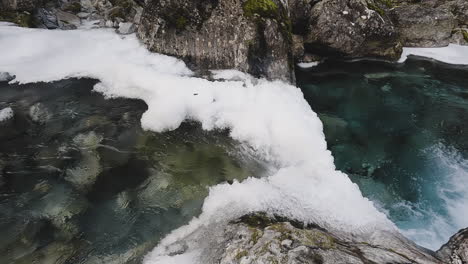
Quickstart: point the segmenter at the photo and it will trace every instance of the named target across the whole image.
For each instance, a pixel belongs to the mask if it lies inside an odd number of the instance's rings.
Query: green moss
[[[254,243],[252,244],[256,244],[261,236],[262,236],[262,231],[258,230],[260,229],[250,227],[249,228],[252,233],[251,240]]]
[[[382,16],[386,15],[385,14],[385,10],[376,5],[372,3],[368,3],[367,6],[370,9],[375,11],[381,15]]]
[[[389,8],[393,8],[395,5],[393,1],[391,0],[376,0],[379,2]]]
[[[468,31],[464,30],[461,30],[461,32],[465,41],[468,42]]]
[[[303,241],[304,245],[313,246],[314,246],[326,249],[335,248],[335,242],[334,238],[325,233],[319,231],[311,230],[310,231],[306,231],[303,233],[304,235],[305,240]]]
[[[14,23],[22,27],[33,27],[33,20],[31,14],[27,12],[4,12],[0,13],[0,21],[5,21]]]
[[[237,261],[238,260],[239,260],[244,257],[248,255],[248,252],[245,250],[241,250],[243,251],[239,251],[236,255],[235,257]]]
[[[187,18],[184,17],[184,16],[180,16],[176,18],[175,25],[177,30],[181,30],[185,29],[186,26],[188,22]]]
[[[243,5],[244,16],[245,15],[249,17],[252,17],[256,15],[266,18],[277,18],[279,14],[279,10],[277,4],[271,0],[247,0]]]

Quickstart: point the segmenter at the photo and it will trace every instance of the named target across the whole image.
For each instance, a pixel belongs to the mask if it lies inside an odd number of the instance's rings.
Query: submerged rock
[[[29,110],[29,116],[31,119],[33,121],[37,123],[42,124],[46,123],[52,116],[52,115],[46,106],[45,106],[41,103],[37,103],[33,105],[32,105]]]
[[[92,187],[96,180],[99,175],[103,170],[100,161],[100,157],[96,149],[99,145],[103,138],[101,135],[97,135],[94,131],[92,131],[86,134],[80,134],[75,137],[73,141],[77,148],[79,148],[81,153],[81,158],[76,166],[72,168],[67,169],[65,179],[69,182],[73,184],[78,190],[85,191]]]

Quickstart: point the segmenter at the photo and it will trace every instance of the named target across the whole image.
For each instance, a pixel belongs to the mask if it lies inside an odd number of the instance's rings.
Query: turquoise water
[[[306,99],[319,115],[323,123],[328,146],[334,155],[337,168],[347,173],[354,182],[358,184],[364,195],[369,198],[396,223],[403,233],[423,246],[437,250],[452,234],[468,224],[468,67],[456,67],[414,58],[401,65],[375,61],[334,62],[330,61],[308,70],[297,71],[298,84],[302,89]]]

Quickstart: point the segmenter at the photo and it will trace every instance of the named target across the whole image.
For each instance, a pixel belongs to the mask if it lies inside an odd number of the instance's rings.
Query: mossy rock
[[[248,17],[253,17],[257,15],[264,18],[277,18],[279,15],[279,9],[277,4],[271,0],[247,0],[243,5],[243,7],[244,15]]]
[[[368,2],[367,7],[370,9],[377,12],[378,13],[382,16],[386,15],[385,14],[385,10],[381,8],[375,4],[371,3],[369,3]]]
[[[12,22],[22,27],[34,27],[32,15],[28,12],[11,12],[5,11],[7,12],[1,12],[0,15],[0,21]]]
[[[465,41],[468,43],[468,31],[464,30],[461,30],[461,32]]]

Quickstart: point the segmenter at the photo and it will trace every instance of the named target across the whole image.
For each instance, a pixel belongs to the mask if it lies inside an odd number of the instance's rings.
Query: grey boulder
[[[432,8],[427,6],[414,4],[415,5],[410,5],[397,7],[391,10],[391,16],[401,36],[402,40],[404,46],[413,47],[437,47],[446,46],[449,44],[452,31],[456,25],[456,22],[453,14],[444,8]]]

